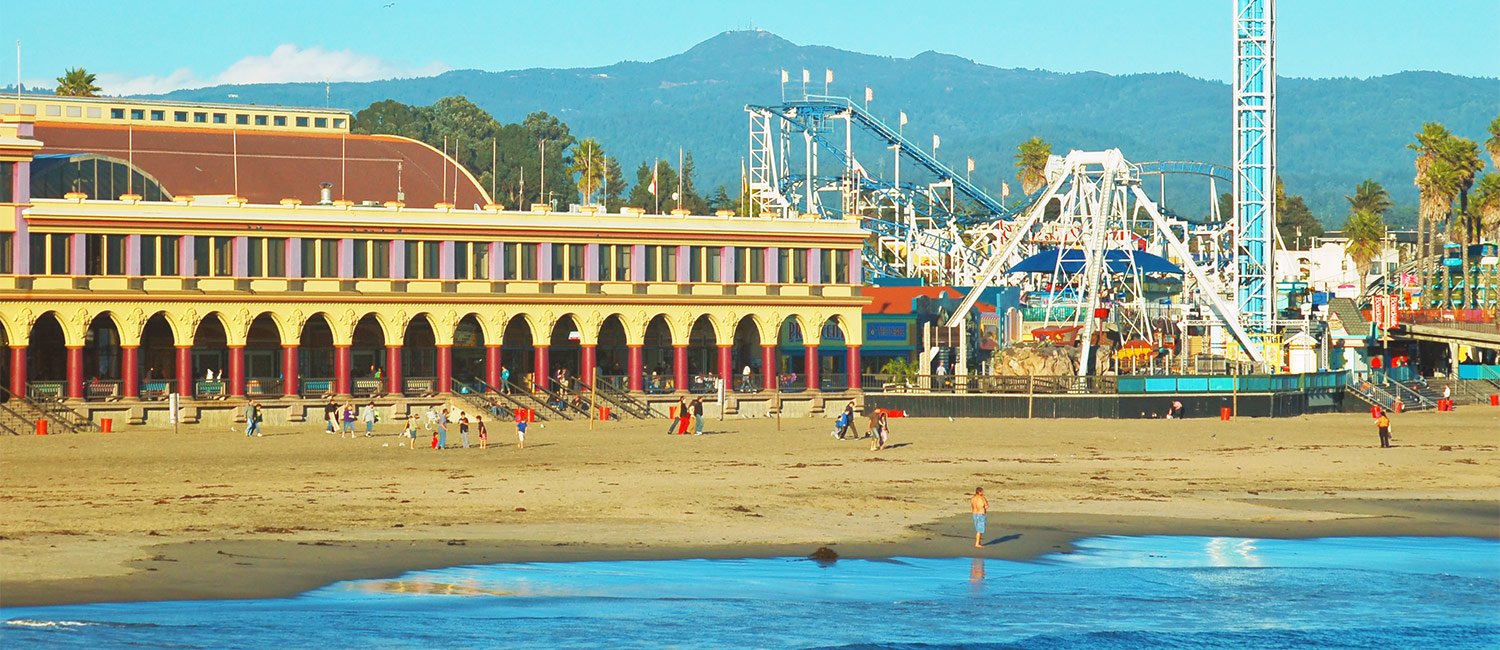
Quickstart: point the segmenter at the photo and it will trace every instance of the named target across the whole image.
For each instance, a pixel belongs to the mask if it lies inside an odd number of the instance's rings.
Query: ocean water
[[[1252,648],[1327,647],[1398,648],[1500,648],[1500,541],[1465,538],[1351,538],[1284,540],[1190,537],[1108,537],[1082,541],[1078,552],[1023,562],[961,558],[813,561],[801,559],[696,560],[502,564],[415,572],[390,580],[344,581],[287,599],[82,605],[0,609],[0,647],[332,648],[481,647],[590,648]]]

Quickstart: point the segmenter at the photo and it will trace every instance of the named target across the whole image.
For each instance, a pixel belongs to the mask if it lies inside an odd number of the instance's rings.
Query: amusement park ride
[[[1044,325],[1070,325],[1080,331],[1080,359],[1088,359],[1097,329],[1108,328],[1124,339],[1151,340],[1152,330],[1202,328],[1212,348],[1226,354],[1232,345],[1254,364],[1264,366],[1271,355],[1263,347],[1282,323],[1275,321],[1273,276],[1275,145],[1274,0],[1235,0],[1234,169],[1196,162],[1129,162],[1120,150],[1074,151],[1047,161],[1044,188],[1008,203],[1004,192],[998,199],[937,159],[937,137],[930,152],[904,137],[905,112],[894,129],[851,98],[813,94],[772,106],[749,106],[748,192],[754,213],[832,219],[857,219],[871,233],[865,254],[866,278],[907,278],[971,288],[945,325],[962,322],[987,287],[1018,286]],[[1210,219],[1199,225],[1167,215],[1143,188],[1143,177],[1188,174],[1206,178],[1213,198],[1221,181],[1234,189],[1234,215],[1216,215],[1217,201],[1210,200]],[[891,156],[895,164],[892,178],[878,177],[856,155],[856,151]],[[1078,363],[1079,376],[1089,373],[1089,363]],[[915,171],[902,179],[902,162]]]

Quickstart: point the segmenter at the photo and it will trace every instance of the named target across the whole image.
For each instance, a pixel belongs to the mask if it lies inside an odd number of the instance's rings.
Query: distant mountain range
[[[623,62],[593,69],[455,70],[432,77],[325,85],[318,83],[236,85],[177,91],[161,97],[197,101],[224,101],[233,93],[236,102],[322,106],[329,90],[334,105],[355,111],[384,98],[424,105],[448,95],[463,95],[507,123],[541,109],[566,121],[575,135],[596,137],[630,171],[643,160],[675,158],[679,146],[694,152],[701,189],[724,184],[734,193],[747,143],[745,105],[779,103],[779,70],[790,70],[789,96],[802,94],[801,69],[811,70],[811,91],[822,93],[824,69],[836,72],[830,93],[862,99],[866,85],[875,89],[871,109],[894,123],[898,108],[909,114],[908,137],[924,144],[934,131],[942,136],[941,157],[960,169],[966,156],[976,159],[975,181],[992,190],[1014,180],[1013,156],[1017,143],[1036,135],[1052,143],[1054,150],[1120,148],[1130,160],[1193,160],[1231,163],[1231,87],[1175,73],[1123,75],[998,68],[931,51],[906,59],[877,56],[819,46],[799,46],[764,30],[722,33],[682,53],[651,62]],[[1488,121],[1500,112],[1500,80],[1427,72],[1407,72],[1368,79],[1279,79],[1278,162],[1289,193],[1304,195],[1313,211],[1329,226],[1341,225],[1347,208],[1343,199],[1361,179],[1374,178],[1386,186],[1399,206],[1395,220],[1414,213],[1413,154],[1406,146],[1425,121],[1440,121],[1461,136],[1482,141]],[[871,171],[881,171],[889,156],[880,156]]]

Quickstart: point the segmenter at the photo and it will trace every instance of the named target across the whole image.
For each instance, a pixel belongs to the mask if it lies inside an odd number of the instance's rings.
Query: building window
[[[0,203],[14,203],[14,189],[15,169],[16,163],[10,162],[0,162]]]
[[[583,276],[585,245],[579,244],[553,244],[552,281],[583,281]]]
[[[631,255],[633,246],[626,244],[617,244],[613,245],[600,245],[598,261],[599,270],[598,277],[600,281],[607,281],[622,282],[631,280]]]
[[[307,127],[309,124],[309,118],[300,116],[295,118],[295,123],[297,127]]]
[[[223,113],[214,113],[212,121],[216,124],[223,124],[227,123],[227,114]]]
[[[188,113],[185,111],[175,111],[174,114],[174,121],[179,122],[188,122]]]
[[[283,238],[273,238],[251,237],[247,239],[247,276],[252,277],[283,277],[286,269],[285,258],[287,240]]]
[[[173,276],[179,273],[178,265],[179,237],[173,236],[142,235],[140,239],[140,273],[145,276]]]
[[[165,121],[165,111],[161,110],[152,110],[150,114],[152,121]]]
[[[125,275],[125,245],[126,239],[125,235],[107,235],[91,234],[85,236],[85,274],[91,276]]]
[[[145,119],[145,113],[144,109],[130,109],[130,119],[135,120],[141,120]]]
[[[407,241],[406,246],[406,278],[411,279],[436,279],[440,277],[440,242],[424,241]]]
[[[390,263],[390,240],[369,240],[355,239],[352,246],[353,254],[352,262],[353,268],[353,278],[372,278],[383,279],[389,277]]]
[[[287,118],[284,116],[274,116],[273,121],[273,126],[284,127],[287,125]]]
[[[301,277],[308,278],[338,278],[338,251],[339,239],[302,239]]]
[[[823,282],[829,284],[848,284],[850,280],[850,251],[846,250],[822,250],[824,256],[822,265],[823,271]]]
[[[469,271],[468,278],[473,279],[490,279],[490,244],[486,242],[476,242],[471,244]],[[455,272],[458,273],[458,268],[455,264]]]
[[[452,247],[452,255],[453,275],[454,279],[469,279],[471,268],[470,263],[471,259],[470,252],[473,245],[469,242],[453,242]]]
[[[14,237],[13,233],[7,232],[0,232],[0,274],[10,274],[14,272],[13,248],[14,244]]]
[[[694,282],[709,282],[714,283],[721,282],[722,247],[708,247],[696,246],[690,248],[689,281]]]
[[[736,249],[734,283],[765,283],[765,248],[740,247]]]
[[[645,247],[644,263],[645,267],[645,280],[649,282],[677,282],[677,246],[659,246],[651,245]]]
[[[263,115],[255,115],[254,118],[254,124],[257,126],[266,126],[268,122],[267,116]]]
[[[71,235],[65,234],[47,234],[31,233],[30,238],[30,271],[32,275],[71,275],[71,257],[70,253]]]
[[[249,116],[245,114],[236,114],[235,119],[235,123],[238,125],[249,125]]]
[[[195,277],[229,277],[233,275],[233,237],[221,236],[202,236],[194,238],[194,271]]]
[[[781,248],[779,252],[778,264],[780,271],[780,282],[785,283],[807,283],[807,273],[808,249],[795,249]]]
[[[326,128],[328,120],[327,118],[320,117],[314,119],[314,126],[317,128]]]
[[[335,118],[333,121],[333,127],[341,129],[345,127],[345,120],[341,118]]]
[[[195,112],[193,118],[195,123],[207,123],[207,112]]]
[[[505,279],[536,280],[538,267],[538,245],[533,243],[505,243],[505,265]]]
[[[112,119],[125,119],[125,110],[122,108],[111,108],[110,113]]]

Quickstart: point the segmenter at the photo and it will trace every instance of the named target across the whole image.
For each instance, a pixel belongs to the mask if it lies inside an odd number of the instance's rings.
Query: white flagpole
[[[341,133],[341,168],[340,191],[340,196],[341,200],[347,199],[346,192],[346,184],[347,172],[346,174],[347,160],[346,135]],[[237,190],[235,195],[238,196]]]
[[[240,195],[238,189],[238,158],[237,135],[237,127],[232,131],[233,143],[233,174],[234,196],[239,197]]]
[[[539,141],[539,171],[540,179],[538,188],[539,192],[539,203],[547,204],[545,181],[545,138]],[[550,204],[548,209],[550,212]]]
[[[439,202],[445,202],[447,195],[447,164],[446,160],[448,153],[448,138],[444,135],[443,148],[444,160],[441,165],[442,169],[442,186],[440,190]]]
[[[128,126],[128,158],[129,168],[127,171],[127,194],[133,194],[133,179],[134,175],[133,156],[133,123]]]
[[[455,141],[453,155],[453,160],[455,169],[453,174],[454,180],[452,202],[457,209],[457,201],[460,170],[461,164],[459,160],[461,145],[461,134],[455,136]]]

